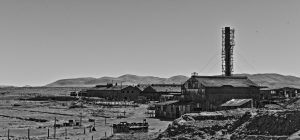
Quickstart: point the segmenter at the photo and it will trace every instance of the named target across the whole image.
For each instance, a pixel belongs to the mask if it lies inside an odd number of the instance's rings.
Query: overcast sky
[[[236,45],[234,49],[234,73],[277,73],[288,75],[300,76],[300,17],[300,0],[208,0],[149,0],[145,1],[141,0],[43,0],[0,0],[0,60],[1,64],[0,73],[0,85],[14,85],[21,86],[26,85],[41,86],[62,78],[117,76],[125,74],[148,75],[163,77],[168,77],[176,75],[184,75],[189,76],[193,72],[197,72],[201,75],[212,75],[221,74],[221,27],[230,26],[236,29]]]

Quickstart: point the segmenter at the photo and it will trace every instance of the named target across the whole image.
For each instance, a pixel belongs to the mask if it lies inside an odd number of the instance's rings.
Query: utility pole
[[[8,128],[8,136],[7,134],[8,140],[10,140],[10,130]]]
[[[54,125],[54,138],[56,138],[56,118],[55,116]]]
[[[28,140],[30,140],[30,129],[28,127]]]
[[[80,126],[82,126],[82,112],[80,112]]]
[[[67,127],[65,130],[65,135],[66,135],[65,139],[67,139]]]

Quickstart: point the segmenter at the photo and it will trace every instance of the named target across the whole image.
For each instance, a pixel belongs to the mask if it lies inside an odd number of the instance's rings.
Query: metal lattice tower
[[[225,76],[231,76],[233,71],[233,46],[235,45],[234,38],[234,34],[235,30],[234,29],[229,27],[224,27],[226,28],[222,28],[222,74]]]

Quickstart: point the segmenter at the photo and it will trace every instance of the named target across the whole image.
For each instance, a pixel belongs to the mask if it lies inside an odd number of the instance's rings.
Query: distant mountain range
[[[84,78],[62,79],[46,85],[48,87],[91,87],[97,85],[111,83],[116,83],[125,85],[142,84],[174,84],[172,83],[179,84],[184,83],[189,77],[181,75],[174,76],[169,78],[163,78],[151,76],[140,76],[128,74],[117,77],[110,77],[92,78],[90,77]],[[264,74],[237,74],[235,75],[242,76],[246,76],[250,79],[256,83],[261,86],[266,86],[271,88],[290,87],[300,88],[300,78],[298,77],[292,76],[288,76],[272,73],[266,73]]]
[[[179,84],[184,83],[188,78],[188,77],[181,75],[175,76],[168,78],[163,78],[151,76],[140,76],[128,74],[117,77],[109,77],[93,78],[89,77],[85,78],[63,79],[46,85],[48,87],[79,87],[81,86],[86,87],[98,85],[101,85],[109,83],[116,83],[125,85],[142,84],[174,84],[172,83]]]
[[[6,88],[10,87],[14,87],[16,86],[8,85],[0,85],[0,88]]]

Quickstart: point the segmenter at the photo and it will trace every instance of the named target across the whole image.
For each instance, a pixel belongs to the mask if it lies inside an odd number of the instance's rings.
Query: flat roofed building
[[[85,96],[90,97],[97,97],[106,99],[110,100],[121,101],[136,101],[141,91],[140,89],[134,86],[122,85],[116,85],[114,86],[101,87],[97,87],[91,88],[86,90],[86,92]]]

